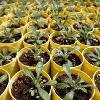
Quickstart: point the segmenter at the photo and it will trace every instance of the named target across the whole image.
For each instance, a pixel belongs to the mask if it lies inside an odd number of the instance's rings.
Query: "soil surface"
[[[26,43],[34,45],[35,42],[36,44],[36,39],[32,37],[28,37],[23,40],[26,42]],[[47,38],[43,37],[39,39],[43,41],[42,45],[43,44],[45,43],[49,40]],[[40,45],[39,43],[38,45]]]
[[[87,89],[87,93],[85,93],[80,90],[76,90],[74,96],[73,100],[89,100],[91,96],[91,89],[89,88],[85,88]],[[56,92],[60,97],[61,98],[63,99],[68,92],[70,92],[71,88],[64,87],[66,88],[62,89],[58,89],[56,84],[55,89]],[[56,79],[58,83],[60,83],[64,81],[66,79],[67,75],[63,74],[65,75],[60,76]],[[72,75],[73,80],[74,80],[78,77],[76,75]],[[85,83],[81,83],[85,85],[87,84]]]
[[[48,52],[43,53],[42,52],[38,58],[38,59],[37,61],[35,57],[34,59],[34,54],[30,51],[26,51],[28,52],[24,52],[20,57],[19,60],[25,65],[30,66],[34,66],[40,61],[44,64],[48,62],[50,58],[50,56],[46,53]]]
[[[100,73],[99,73],[95,75],[94,79],[96,86],[99,90],[100,92]]]
[[[60,36],[55,36],[51,39],[53,39],[53,43],[54,42],[61,45],[68,45],[76,43],[75,42],[75,40],[73,39],[68,39],[67,36],[59,35]],[[65,37],[67,38],[64,38]]]
[[[77,66],[81,64],[81,61],[77,55],[73,54],[72,54],[68,57],[68,61],[69,59],[72,63],[73,67]],[[63,58],[58,56],[59,57],[54,57],[53,59],[55,63],[61,66],[64,66],[62,65],[66,63],[66,62]]]
[[[8,79],[4,81],[2,82],[4,83],[0,83],[0,95],[3,93],[6,88],[8,84]],[[4,74],[0,73],[0,77]]]
[[[4,35],[0,36],[0,42],[4,41],[2,42],[4,43],[12,43],[11,40],[7,39],[6,36],[2,36]],[[17,33],[15,34],[10,38],[14,39],[15,42],[19,40],[21,37],[22,36],[21,33]]]
[[[8,52],[9,56],[10,56],[12,57],[8,60],[10,61],[2,61],[2,64],[0,66],[5,65],[11,62],[12,60],[12,59],[16,57],[16,53],[14,53]],[[1,59],[1,58],[0,57],[0,59]]]
[[[19,77],[18,78],[14,83],[13,82],[11,93],[12,91],[13,96],[18,100],[43,100],[40,96],[38,92],[38,90],[36,86],[35,87],[34,83],[30,77],[24,75]],[[50,86],[46,86],[44,87],[40,87],[43,89],[47,91],[49,95],[50,90]],[[39,83],[42,84],[43,84],[47,82],[47,79],[45,77],[41,76],[42,78],[41,82]],[[35,96],[31,96],[31,92],[30,94],[29,89],[35,90]]]

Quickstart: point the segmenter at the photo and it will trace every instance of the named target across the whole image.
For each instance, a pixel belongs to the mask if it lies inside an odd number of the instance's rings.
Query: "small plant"
[[[7,48],[3,48],[3,49],[0,53],[0,66],[4,65],[12,61],[12,58],[16,56],[16,50],[12,52],[9,52]]]
[[[71,64],[69,65],[73,66],[72,62],[67,58],[72,54],[75,54],[76,51],[80,49],[80,48],[81,47],[77,46],[75,48],[70,51],[66,48],[63,48],[61,51],[59,48],[55,48],[56,52],[54,56],[54,58],[57,57],[61,58],[56,60],[59,62],[63,60],[64,60],[64,62],[63,64]]]
[[[48,6],[47,1],[43,0],[36,0],[37,8],[39,11],[46,10]]]
[[[30,37],[30,39],[26,41],[29,43],[32,43],[34,45],[40,45],[46,42],[47,40],[44,36],[49,33],[46,33],[48,32],[42,31],[38,33],[37,33],[35,29],[34,30],[33,29],[31,33],[29,33]],[[43,39],[43,37],[44,37],[44,38]]]
[[[38,92],[40,96],[40,98],[41,96],[43,100],[50,100],[50,97],[47,91],[43,89],[47,86],[50,86],[56,84],[56,81],[50,80],[44,83],[40,82],[42,81],[41,73],[43,68],[43,63],[39,62],[38,62],[36,66],[36,76],[34,76],[34,75],[31,70],[30,70],[26,67],[24,67],[22,71],[28,76],[31,78],[36,88],[37,89],[31,88],[26,92],[30,92],[28,93],[32,94],[30,95],[34,97],[36,95],[34,94]],[[23,90],[23,92],[24,92],[24,91]]]
[[[65,41],[70,40],[77,40],[78,35],[73,31],[72,30],[70,27],[68,32],[67,30],[65,34],[60,34],[62,35],[57,38],[58,39],[63,41],[67,40]]]
[[[8,29],[4,26],[2,27],[3,29],[3,35],[0,35],[0,42],[3,43],[12,43],[16,41],[18,41],[16,40],[22,38],[21,37],[21,32],[20,34],[18,33],[14,33],[14,28],[9,29],[11,30],[6,30]],[[17,34],[16,35],[16,36],[13,35]],[[16,38],[17,38],[18,39],[16,39]]]
[[[83,92],[84,93],[90,92],[86,89],[89,88],[93,87],[92,84],[86,84],[84,80],[81,78],[79,74],[75,76],[77,77],[74,79],[73,80],[73,76],[70,69],[71,65],[72,64],[64,64],[63,67],[64,71],[66,75],[67,76],[65,76],[63,81],[58,83],[57,81],[56,88],[61,89],[65,89],[66,91],[66,88],[69,88],[69,93],[67,90],[67,94],[64,96],[63,100],[73,100],[76,90],[78,90],[79,92],[79,90]]]
[[[85,54],[85,58],[91,63],[96,66],[100,67],[100,49],[98,48],[94,48],[94,50],[92,51],[87,51]]]
[[[53,27],[58,31],[63,30],[67,30],[68,32],[68,28],[65,24],[65,20],[63,23],[61,17],[58,15],[54,15],[52,16],[53,18],[56,22],[55,26]]]
[[[56,15],[59,14],[60,11],[62,11],[62,5],[61,5],[59,0],[52,0],[51,3],[51,7],[52,13]]]
[[[88,28],[84,28],[84,30],[80,29],[80,33],[78,37],[77,38],[80,42],[86,45],[95,45],[93,46],[99,45],[99,41],[93,34],[89,33],[90,31],[90,29]]]
[[[24,9],[19,8],[13,13],[13,17],[16,18],[21,18],[26,16],[26,14],[24,10]]]
[[[81,22],[77,22],[79,23],[75,23],[73,27],[81,32],[86,31],[86,29],[89,33],[90,30],[91,32],[93,28],[93,24],[89,25],[86,25]]]

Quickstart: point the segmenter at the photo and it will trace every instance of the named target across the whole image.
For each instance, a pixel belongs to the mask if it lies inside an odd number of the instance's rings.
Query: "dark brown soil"
[[[25,38],[24,41],[29,44],[33,44],[33,46],[35,42],[36,44],[36,39],[32,37],[28,37],[30,38]],[[45,43],[49,40],[47,38],[43,37],[39,39],[43,41],[42,45],[43,44]],[[39,43],[38,45],[40,45]]]
[[[16,57],[16,53],[7,52],[10,54],[8,55],[12,57],[8,60],[10,61],[2,61],[2,65],[0,65],[0,66],[5,65],[9,63],[10,63],[11,60]],[[0,59],[1,59],[1,58],[0,57]]]
[[[100,44],[100,40],[99,40],[94,36],[92,36],[92,37],[89,42],[90,42],[90,46],[99,46]],[[78,40],[83,44],[87,45],[87,43],[82,39]]]
[[[73,38],[69,39],[68,40],[67,36],[59,35],[60,36],[55,36],[52,38],[55,43],[62,45],[68,45],[76,43],[75,42],[75,40]],[[66,37],[66,38],[65,39],[65,37]]]
[[[34,54],[30,51],[28,51],[24,53],[20,56],[19,60],[25,65],[31,66],[35,66],[39,61],[43,62],[43,64],[47,63],[49,61],[50,57],[47,53],[48,52],[42,53],[41,54],[38,58],[38,59],[37,61],[35,57],[34,59]]]
[[[80,90],[76,90],[74,96],[73,100],[89,100],[91,96],[91,89],[90,88],[86,88],[88,92],[86,93],[85,93]],[[63,99],[68,92],[70,92],[71,88],[64,87],[66,88],[62,89],[58,89],[56,84],[55,89],[56,92],[60,97],[61,98]],[[58,83],[60,83],[64,81],[66,79],[67,75],[63,74],[65,75],[60,76],[56,79]],[[75,80],[77,78],[76,75],[72,75],[73,80]],[[81,83],[85,85],[87,84],[85,83]]]
[[[69,59],[72,63],[73,67],[77,66],[81,64],[81,61],[77,55],[73,54],[72,54],[68,57],[68,61]],[[57,56],[59,57],[55,57],[52,59],[56,62],[55,63],[61,66],[64,64],[66,64],[66,60],[61,57]]]
[[[11,93],[12,91],[13,96],[18,100],[43,100],[40,96],[38,92],[38,90],[35,86],[31,78],[27,76],[23,75],[24,76],[21,76],[13,83]],[[28,89],[36,90],[35,96],[31,96],[31,95],[28,91],[30,90]],[[49,94],[50,90],[50,86],[46,86],[44,87],[40,87],[42,88],[48,92]],[[42,76],[41,75],[42,79],[40,83],[43,84],[47,82],[47,79]]]
[[[96,86],[99,90],[100,92],[100,73],[99,73],[95,75],[94,79]]]
[[[2,42],[4,43],[12,43],[10,39],[7,39],[6,36],[0,36],[0,42],[4,41]],[[14,34],[11,38],[15,40],[15,42],[19,40],[21,37],[21,33],[18,33]]]
[[[6,88],[8,83],[8,79],[4,81],[2,82],[4,83],[0,83],[0,95],[3,93]],[[4,74],[0,73],[0,77]]]

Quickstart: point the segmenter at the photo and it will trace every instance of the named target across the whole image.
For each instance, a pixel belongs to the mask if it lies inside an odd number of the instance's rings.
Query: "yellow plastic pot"
[[[35,49],[35,47],[33,46],[28,46],[30,47],[26,47],[20,50],[17,54],[18,66],[19,64],[20,69],[21,69],[26,66],[28,65],[24,65],[22,62],[21,63],[19,59],[22,54],[30,49]],[[51,57],[48,62],[43,65],[45,67],[42,69],[48,73],[50,72],[50,61]],[[50,55],[50,51],[46,48],[42,46],[39,46],[42,50],[47,52],[48,54],[49,55]],[[34,68],[36,66],[29,66],[30,68]]]
[[[93,100],[100,100],[100,90],[99,92],[96,88],[95,90],[95,94]],[[96,71],[93,75],[93,82],[94,86],[96,86],[95,81],[95,75],[99,73],[100,73],[100,69]]]
[[[8,87],[9,85],[10,77],[9,73],[5,70],[0,68],[0,73],[2,73],[8,75],[9,80],[8,78],[8,84],[6,88],[0,96],[0,100],[11,100],[9,93]]]
[[[24,75],[24,72],[23,74],[22,70],[18,72],[12,77],[12,78],[9,85],[9,92],[12,99],[12,100],[16,100],[14,96],[12,95],[12,91],[11,93],[13,83],[17,80],[18,77]],[[49,80],[51,80],[50,76],[44,71],[42,71],[42,75]],[[35,69],[35,68],[31,68],[31,69],[34,73]],[[49,95],[51,98],[51,89]]]
[[[96,48],[99,48],[100,50],[100,47],[98,46],[92,46],[94,47],[89,47],[83,50],[82,54],[84,57],[84,60],[82,70],[83,71],[89,75],[91,77],[93,77],[94,72],[99,69],[100,69],[100,67],[95,66],[89,63],[86,59],[84,55],[85,55],[85,53],[89,51],[93,51],[95,47]]]
[[[79,74],[81,78],[82,76],[82,80],[83,78],[85,82],[89,84],[93,84],[93,81],[92,80],[87,74],[80,70],[76,69],[71,69],[72,74],[77,75]],[[56,94],[56,90],[55,92],[53,85],[51,89],[52,93],[52,100],[63,100]],[[66,73],[63,71],[62,71],[58,73],[54,76],[53,80],[55,80],[60,76]],[[88,100],[93,100],[94,94],[95,94],[95,90],[96,89],[92,88],[91,98]]]
[[[65,32],[61,31],[59,32],[55,32],[51,34],[49,40],[50,38],[50,49],[51,51],[54,47],[67,46],[74,47],[76,42],[74,44],[68,45],[61,45],[57,43],[53,42],[52,38],[55,36],[59,36],[62,32],[62,34],[67,34]]]
[[[1,68],[7,71],[7,73],[8,71],[11,77],[18,71],[17,61],[16,58],[17,57],[13,58],[11,62],[5,65],[0,66],[0,68]],[[0,46],[0,53],[2,49],[3,51],[3,48],[7,48],[7,49],[12,52],[17,49],[13,48],[15,47],[9,46]]]
[[[54,76],[54,75],[62,70],[63,70],[62,66],[61,66],[57,64],[53,61],[53,58],[56,52],[56,50],[54,48],[51,53],[51,74],[53,78]],[[81,64],[77,66],[73,66],[72,68],[82,69],[80,68],[82,67],[84,60],[84,58],[78,49],[75,54],[78,56],[81,61]],[[64,48],[68,48],[68,49],[70,52],[73,48],[69,46],[61,46],[60,49],[62,50]]]
[[[28,33],[26,33],[23,38],[23,46],[25,47],[30,46],[35,46],[31,44],[28,44],[28,43],[24,41],[25,39],[30,37],[30,32]],[[48,39],[48,41],[45,43],[40,45],[45,47],[48,48],[49,48],[49,36],[47,33],[47,35],[43,36]],[[39,32],[38,30],[37,35]]]
[[[0,46],[12,46],[19,50],[22,48],[22,37],[17,41],[12,43],[0,43]],[[0,35],[3,35],[3,31],[2,32],[1,30]],[[16,32],[20,30],[14,30]],[[23,36],[23,34],[21,32],[22,36]]]
[[[96,46],[91,46],[83,44],[79,41],[78,42],[77,40],[76,45],[80,46],[81,50],[80,48],[81,53],[85,48],[90,47],[94,47]],[[93,35],[100,41],[100,37],[94,34]],[[99,46],[99,45],[98,44],[98,46]]]

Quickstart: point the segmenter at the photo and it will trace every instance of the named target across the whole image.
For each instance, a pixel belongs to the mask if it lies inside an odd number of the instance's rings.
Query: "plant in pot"
[[[19,31],[12,29],[14,28],[8,29],[4,26],[1,27],[3,27],[3,31],[0,32],[0,45],[8,45],[13,46],[19,49],[21,48],[22,42],[22,33]]]
[[[50,67],[50,51],[46,48],[42,46],[37,46],[39,47],[35,46],[29,46],[31,47],[27,47],[20,50],[17,55],[18,63],[18,64],[20,67],[21,70],[24,66],[29,66],[31,69],[31,67],[35,67],[38,62],[41,61],[44,65],[43,70],[44,70],[48,73],[49,73]]]
[[[0,100],[10,100],[10,98],[8,90],[8,84],[10,80],[10,76],[8,72],[3,69],[0,68]]]
[[[10,76],[11,76],[17,71],[16,62],[17,64],[16,55],[17,51],[14,47],[8,46],[0,46],[0,66],[3,70],[4,69],[9,72]]]
[[[49,25],[49,29],[50,33],[52,33],[56,31],[67,30],[68,32],[68,28],[66,24],[65,25],[65,21],[62,20],[60,16],[56,15],[52,16],[54,18],[49,20],[51,20],[51,21]],[[53,19],[54,19],[54,20],[53,21]]]
[[[92,100],[95,92],[94,86],[92,80],[88,75],[81,71],[77,69],[70,69],[71,65],[69,64],[64,64],[63,67],[64,70],[58,73],[54,76],[53,80],[56,80],[57,82],[57,84],[52,87],[52,100]]]
[[[37,30],[48,30],[48,24],[47,20],[41,17],[39,19],[31,21],[27,24],[27,33],[29,30],[30,32],[32,28],[35,28]]]
[[[60,32],[62,31],[53,33],[50,35],[50,46],[52,50],[52,47],[57,47],[63,45],[67,45],[74,46],[77,39],[77,35],[78,36],[75,32],[76,31],[73,31],[70,27],[68,31],[67,30],[63,32],[64,31]]]
[[[36,69],[29,69],[26,67],[25,67],[20,71],[14,75],[10,82],[9,89],[10,94],[13,100],[34,100],[32,99],[39,100],[50,100],[51,96],[51,85],[53,85],[57,82],[52,80],[51,79],[48,74],[44,71],[42,71],[43,65],[43,63],[39,62],[38,62],[36,66]]]
[[[96,46],[98,47],[90,47],[85,49],[82,53],[82,55],[83,55],[85,59],[83,65],[82,70],[87,73],[92,77],[93,77],[94,72],[99,69],[100,69],[100,47]]]
[[[68,64],[66,63],[70,64],[73,68],[76,68],[81,69],[84,59],[79,50],[80,48],[78,46],[73,48],[69,46],[61,46],[60,48],[56,48],[52,50],[51,55],[51,64],[52,68],[51,66],[52,74],[51,72],[52,76],[52,77],[58,72],[64,69],[63,68],[63,66],[62,68],[63,64]]]
[[[86,30],[91,31],[93,30],[93,24],[88,25],[82,22],[78,22],[73,24],[73,28],[77,31],[82,31]]]
[[[99,46],[100,44],[100,37],[94,34],[90,33],[90,29],[86,28],[84,30],[80,29],[80,32],[78,38],[77,36],[77,40],[78,40],[76,44],[80,46],[81,47],[81,51],[87,47],[95,46]]]
[[[49,36],[48,32],[44,31],[38,31],[37,33],[36,29],[32,29],[32,32],[30,32],[24,35],[24,39],[23,43],[24,47],[28,46],[37,45],[42,45],[48,48],[49,46]]]
[[[96,88],[95,95],[93,99],[94,100],[99,100],[100,98],[100,69],[96,71],[93,75],[93,82]]]

